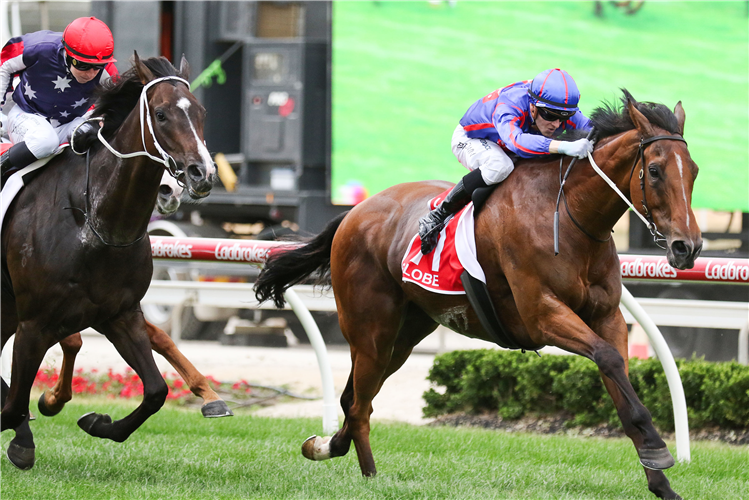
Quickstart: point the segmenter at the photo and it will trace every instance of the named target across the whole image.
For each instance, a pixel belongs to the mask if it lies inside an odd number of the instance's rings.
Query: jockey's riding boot
[[[419,234],[421,238],[421,248],[422,254],[426,255],[432,251],[436,246],[440,232],[444,228],[447,218],[466,206],[471,199],[470,193],[466,192],[462,178],[437,208],[431,211],[419,221]]]
[[[38,159],[33,154],[28,148],[25,142],[16,143],[0,156],[0,174],[4,177],[12,170],[17,171],[29,165]]]
[[[449,193],[440,205],[435,209],[431,211],[424,217],[419,220],[419,233],[421,240],[421,248],[422,254],[426,255],[433,251],[437,244],[440,233],[444,227],[448,217],[458,212],[470,202],[472,193],[478,188],[487,186],[479,169],[476,169],[463,177]]]

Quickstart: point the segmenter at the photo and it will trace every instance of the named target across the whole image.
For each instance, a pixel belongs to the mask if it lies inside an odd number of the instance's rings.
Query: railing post
[[[327,350],[319,329],[310,312],[293,289],[288,289],[285,293],[285,298],[299,319],[307,334],[311,344],[316,354],[322,380],[323,398],[323,431],[325,435],[333,435],[339,428],[338,421],[337,402],[335,396],[335,391],[331,366],[327,354]]]
[[[626,288],[622,285],[622,294],[621,301],[647,333],[654,350],[663,367],[671,395],[674,414],[677,458],[681,462],[690,462],[691,460],[687,409],[685,396],[679,373],[672,354],[664,338],[655,324],[646,312]]]

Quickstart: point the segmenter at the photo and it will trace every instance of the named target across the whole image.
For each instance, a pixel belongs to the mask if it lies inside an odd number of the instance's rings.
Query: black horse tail
[[[330,284],[330,264],[332,243],[335,233],[348,212],[344,212],[329,222],[322,232],[315,237],[304,246],[291,250],[275,253],[267,260],[254,286],[255,296],[260,303],[272,299],[276,307],[281,308],[285,305],[284,293],[288,288],[301,282],[314,273],[319,272],[317,284]]]

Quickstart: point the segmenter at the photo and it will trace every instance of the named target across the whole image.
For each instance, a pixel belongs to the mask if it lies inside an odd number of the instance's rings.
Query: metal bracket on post
[[[654,350],[663,367],[671,395],[674,414],[677,460],[681,462],[691,462],[688,421],[688,417],[685,396],[679,373],[672,354],[664,338],[655,324],[647,313],[626,288],[622,285],[622,293],[621,302],[646,332]]]

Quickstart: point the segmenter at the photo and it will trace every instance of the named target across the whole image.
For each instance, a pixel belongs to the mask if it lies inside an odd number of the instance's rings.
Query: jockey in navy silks
[[[10,39],[0,53],[0,99],[3,104],[2,112],[7,116],[7,130],[9,138],[14,145],[0,157],[0,165],[3,174],[11,169],[17,170],[54,153],[60,144],[67,142],[75,128],[84,121],[84,115],[93,104],[90,100],[97,86],[118,75],[113,56],[114,40],[111,32],[105,23],[93,17],[84,17],[72,21],[63,32],[41,31]]]
[[[474,191],[479,188],[500,183],[510,175],[514,168],[514,160],[518,158],[532,158],[540,155],[561,154],[583,158],[594,148],[588,138],[570,142],[554,140],[564,131],[577,129],[587,130],[591,128],[590,120],[578,110],[580,94],[574,79],[565,71],[560,69],[549,69],[539,74],[531,81],[521,81],[495,91],[475,102],[461,119],[452,136],[452,151],[461,164],[470,170],[450,192],[442,203],[419,221],[422,253],[426,255],[434,249],[447,219],[468,204]]]

